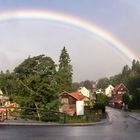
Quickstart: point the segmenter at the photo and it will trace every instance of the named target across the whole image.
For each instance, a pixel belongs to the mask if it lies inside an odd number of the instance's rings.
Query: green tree
[[[137,60],[133,60],[132,65],[132,70],[136,72],[138,74],[140,74],[140,64],[138,60],[136,61]]]
[[[101,80],[100,78],[97,84],[97,88],[105,89],[109,84],[109,82],[110,82],[108,78],[102,78]]]
[[[130,70],[129,66],[127,65],[126,64],[123,68],[122,73],[124,75],[128,75]]]
[[[18,84],[21,89],[15,96],[20,105],[28,107],[35,107],[36,109],[40,108],[49,109],[57,109],[58,107],[56,100],[58,99],[58,97],[56,93],[56,87],[57,87],[55,79],[56,70],[56,66],[53,60],[49,57],[43,55],[39,55],[31,58],[30,57],[28,58],[17,67],[14,70],[18,78],[17,82]],[[38,111],[37,113],[40,120],[40,115]],[[53,103],[55,102],[56,104]]]
[[[72,82],[72,87],[73,91],[77,91],[79,89],[80,85],[78,82],[74,82],[73,84]]]
[[[124,93],[122,97],[122,100],[125,105],[124,108],[125,106],[125,110],[128,110],[128,105],[130,101],[130,98],[128,93]]]
[[[129,77],[131,71],[130,70],[129,66],[127,65],[126,64],[123,68],[121,76],[121,82],[125,84],[126,85],[129,79],[128,77]]]
[[[110,80],[110,84],[114,86],[120,83],[122,83],[122,74],[116,74],[118,75],[111,76],[109,82]]]
[[[139,87],[140,83],[140,65],[138,61],[134,60],[133,59],[132,66],[132,67],[128,76],[127,86],[129,90],[130,95],[131,93],[132,99],[129,104],[129,107],[135,109],[140,109],[140,89],[139,91],[140,85]]]
[[[15,73],[11,72],[10,74],[10,71],[5,73],[4,72],[0,74],[0,88],[3,92],[4,94],[10,97],[13,95],[14,92],[15,94],[16,90],[16,77]]]
[[[140,75],[136,75],[136,76],[130,78],[127,84],[128,89],[129,87],[130,94],[132,94],[137,91],[137,90],[140,86]]]
[[[84,81],[83,86],[88,89],[91,90],[93,89],[93,87],[90,81],[89,80],[85,80],[87,81]]]
[[[138,89],[133,93],[131,104],[131,107],[134,109],[140,109],[140,88],[136,88]]]
[[[106,95],[102,94],[96,94],[96,101],[95,105],[96,109],[102,109],[102,112],[105,113],[105,107],[108,103],[108,97]]]
[[[59,60],[59,66],[57,76],[57,81],[59,85],[59,90],[60,92],[64,90],[70,91],[72,88],[72,77],[73,73],[72,66],[70,63],[71,61],[68,53],[65,47],[64,47],[61,52]]]

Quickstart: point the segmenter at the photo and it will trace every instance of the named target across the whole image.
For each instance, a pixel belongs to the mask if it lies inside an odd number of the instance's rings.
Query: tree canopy
[[[88,80],[87,80],[83,82],[83,86],[88,89],[91,90],[93,89],[93,87],[92,83]]]
[[[107,78],[102,78],[101,80],[100,78],[97,84],[97,88],[105,89],[109,84],[109,79]]]
[[[43,55],[39,55],[31,58],[30,57],[25,60],[17,67],[16,67],[14,71],[17,77],[17,81],[20,86],[21,87],[22,87],[23,92],[20,91],[17,95],[17,99],[22,97],[25,101],[26,99],[26,107],[27,105],[30,107],[46,108],[50,109],[50,107],[46,105],[52,101],[57,99],[56,88],[56,83],[54,78],[56,73],[56,66],[53,60],[49,57]],[[24,103],[23,101],[22,103]]]

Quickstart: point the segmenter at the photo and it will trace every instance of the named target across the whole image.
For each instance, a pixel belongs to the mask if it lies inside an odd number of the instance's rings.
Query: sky
[[[73,81],[78,82],[86,80],[92,80],[94,81],[100,78],[107,77],[120,73],[124,65],[129,64],[127,65],[131,66],[131,60],[120,51],[119,51],[111,44],[110,44],[96,34],[89,32],[81,28],[68,24],[55,21],[39,19],[34,19],[30,18],[26,19],[23,18],[17,19],[11,17],[11,18],[4,20],[0,20],[0,70],[4,71],[8,69],[12,71],[12,70],[22,62],[29,56],[33,56],[43,54],[50,56],[57,64],[62,48],[65,46],[69,54],[71,59],[71,63],[73,67]],[[51,12],[61,14],[88,22],[91,24],[95,25],[102,30],[103,30],[121,42],[138,58],[140,58],[140,43],[139,39],[140,29],[139,27],[140,23],[140,0],[131,1],[133,0],[0,0],[0,13],[18,11],[20,10],[24,11],[31,10],[39,10]]]

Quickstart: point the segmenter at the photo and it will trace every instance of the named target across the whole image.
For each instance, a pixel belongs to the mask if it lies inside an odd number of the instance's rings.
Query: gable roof
[[[105,89],[113,89],[115,88],[111,85],[107,85],[109,86]]]
[[[70,93],[66,91],[63,91],[63,92],[58,95],[61,96],[65,94],[66,94],[72,97],[77,100],[81,100],[86,97],[84,96],[79,92],[72,92]]]
[[[81,93],[77,92],[73,92],[69,94],[71,95],[71,96],[78,100],[82,100],[85,96],[84,97]]]
[[[64,94],[70,94],[66,91],[64,91],[60,93],[59,96],[62,96]]]
[[[79,92],[84,96],[88,97],[89,99],[90,93],[90,92],[87,88],[83,87],[79,87],[81,88],[77,91]]]
[[[121,84],[116,85],[114,89],[111,91],[115,92],[120,91],[125,91],[123,90],[127,91],[128,91],[128,90],[124,84],[123,83],[119,83]]]

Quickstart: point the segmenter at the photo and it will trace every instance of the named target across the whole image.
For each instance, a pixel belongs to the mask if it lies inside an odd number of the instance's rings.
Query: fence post
[[[64,112],[64,123],[66,123],[66,114]]]
[[[4,119],[8,120],[9,115],[8,112],[8,108],[6,108],[6,118]]]
[[[2,112],[0,112],[0,122],[3,122],[4,120],[4,113]]]

